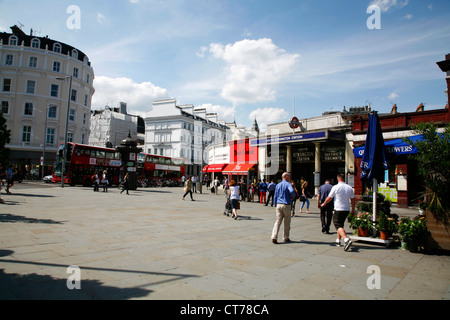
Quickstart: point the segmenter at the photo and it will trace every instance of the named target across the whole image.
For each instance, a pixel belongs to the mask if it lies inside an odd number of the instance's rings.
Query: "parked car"
[[[52,177],[53,179],[52,175],[47,175],[49,176],[46,176],[43,178],[44,182],[49,183],[53,182],[52,181]]]

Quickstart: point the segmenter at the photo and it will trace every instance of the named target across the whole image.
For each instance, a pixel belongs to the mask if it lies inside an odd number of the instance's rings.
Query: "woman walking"
[[[185,200],[185,196],[190,193],[191,201],[196,201],[193,199],[192,186],[193,184],[191,179],[192,178],[188,177],[185,182],[185,184],[184,188],[185,194],[183,196],[182,200]]]
[[[126,190],[127,195],[129,195],[129,173],[127,172],[123,180],[122,187],[121,194]]]
[[[295,215],[295,206],[296,202],[299,197],[299,193],[297,189],[296,184],[294,180],[292,180],[291,183],[296,195],[296,197],[292,199],[291,212],[291,217],[294,217]]]
[[[109,183],[107,175],[107,171],[105,170],[103,171],[102,180],[101,182],[103,186],[103,192],[108,192],[108,187]]]
[[[232,210],[232,216],[230,216],[236,220],[237,220],[238,217],[237,214],[238,205],[240,200],[240,194],[239,190],[240,188],[236,183],[236,181],[232,180],[231,179],[229,190],[230,199]]]
[[[308,195],[312,197],[312,196],[308,191],[307,189],[308,183],[309,182],[305,181],[302,186],[302,192],[300,196],[300,200],[302,201],[302,204],[299,212],[301,213],[303,212],[302,210],[306,201],[307,206],[307,210],[306,213],[310,213],[309,209],[310,203],[308,197]]]

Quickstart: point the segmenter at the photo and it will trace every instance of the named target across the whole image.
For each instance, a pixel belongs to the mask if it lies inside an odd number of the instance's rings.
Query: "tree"
[[[6,165],[8,161],[10,153],[10,149],[4,147],[10,143],[11,132],[12,131],[7,129],[6,121],[7,121],[2,112],[0,112],[0,164]]]
[[[437,132],[437,126],[433,122],[428,123],[421,123],[415,124],[412,128],[415,133],[423,136],[422,140],[414,142],[407,138],[403,140],[418,148],[418,153],[412,157],[417,161],[419,174],[424,178],[425,187],[427,188],[427,197],[429,204],[429,208],[433,213],[437,219],[443,220],[447,220],[449,216],[450,206],[450,200],[448,196],[450,189],[450,123],[447,123],[442,134]]]

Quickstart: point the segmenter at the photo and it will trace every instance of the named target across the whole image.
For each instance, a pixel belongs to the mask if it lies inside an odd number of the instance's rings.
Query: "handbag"
[[[240,202],[239,200],[236,204],[236,210],[240,210]]]
[[[305,195],[301,194],[300,196],[300,200],[301,202],[305,202],[306,200],[306,199]]]

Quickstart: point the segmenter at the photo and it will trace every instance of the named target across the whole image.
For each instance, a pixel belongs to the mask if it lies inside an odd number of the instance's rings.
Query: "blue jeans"
[[[309,209],[310,203],[309,199],[308,198],[307,196],[306,199],[303,203],[302,201],[302,205],[301,208],[302,210],[305,204],[306,201],[307,204],[307,209]]]

